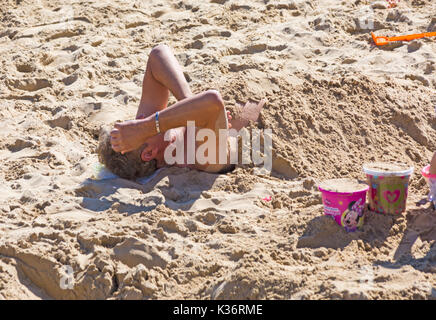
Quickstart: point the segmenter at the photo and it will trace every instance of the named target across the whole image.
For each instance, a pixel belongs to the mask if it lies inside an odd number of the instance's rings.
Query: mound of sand
[[[418,203],[428,191],[425,181],[417,171],[411,178],[408,211],[397,218],[368,213],[363,229],[349,234],[323,213],[317,185],[323,179],[346,177],[364,179],[363,162],[392,161],[410,164],[418,170],[427,164],[436,147],[436,92],[435,61],[436,43],[433,38],[375,48],[368,31],[359,23],[363,10],[372,10],[376,35],[423,32],[434,29],[435,1],[402,1],[398,7],[389,10],[383,1],[265,1],[130,1],[122,0],[91,2],[6,0],[0,11],[0,151],[0,298],[113,299],[172,298],[230,299],[387,298],[436,298],[436,214]],[[268,176],[255,175],[252,168],[240,168],[224,176],[173,168],[164,169],[145,184],[120,179],[92,180],[97,159],[95,152],[100,124],[134,117],[139,100],[148,53],[157,42],[170,44],[182,64],[194,92],[211,88],[220,90],[230,111],[248,99],[268,98],[259,127],[273,129],[274,150],[273,173]]]

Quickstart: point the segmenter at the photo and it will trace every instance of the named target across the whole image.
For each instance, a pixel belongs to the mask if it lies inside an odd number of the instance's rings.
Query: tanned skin
[[[211,172],[218,172],[227,167],[230,163],[218,164],[219,136],[219,130],[232,128],[230,122],[232,118],[225,108],[223,100],[219,92],[215,90],[208,90],[197,94],[193,94],[184,76],[182,68],[167,45],[158,45],[151,50],[143,82],[142,95],[135,120],[131,120],[115,124],[111,132],[111,144],[114,151],[124,153],[138,149],[147,141],[147,146],[141,153],[142,161],[149,161],[156,158],[159,167],[167,165],[164,156],[165,148],[178,139],[183,139],[186,146],[186,131],[187,121],[194,121],[197,129],[204,128],[214,130],[216,137],[217,159],[215,164],[198,164],[186,165],[186,153],[185,162],[182,166],[188,166],[200,170]],[[265,102],[263,99],[260,103],[247,103],[244,108],[248,111],[250,120],[256,121]],[[179,102],[171,106],[167,106],[170,91]],[[161,134],[156,131],[155,112],[159,112],[159,125]],[[249,121],[238,119],[237,124],[237,130]],[[169,135],[171,137],[170,141],[164,141],[164,135],[167,130],[172,130]],[[202,144],[196,143],[195,149]]]

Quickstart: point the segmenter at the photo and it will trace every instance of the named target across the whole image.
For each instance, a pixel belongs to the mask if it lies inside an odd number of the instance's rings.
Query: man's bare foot
[[[232,128],[238,131],[242,128],[248,125],[251,121],[256,122],[258,119],[261,111],[266,102],[263,98],[260,102],[256,103],[250,101],[246,103],[244,107],[238,107],[235,116],[230,122]]]

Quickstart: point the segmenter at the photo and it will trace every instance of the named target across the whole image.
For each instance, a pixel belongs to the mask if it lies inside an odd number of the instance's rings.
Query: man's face
[[[166,142],[164,140],[164,136],[163,134],[159,134],[152,137],[148,138],[141,148],[139,149],[140,151],[141,159],[144,161],[150,161],[154,159],[163,152],[166,146]]]

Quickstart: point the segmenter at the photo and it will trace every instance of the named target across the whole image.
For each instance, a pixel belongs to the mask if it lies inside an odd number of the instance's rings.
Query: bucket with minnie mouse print
[[[366,200],[366,194],[369,187],[364,182],[352,179],[345,178],[341,179],[335,179],[327,180],[321,183],[318,188],[322,193],[322,198],[324,206],[324,213],[334,218],[337,223],[345,228],[346,232],[353,232],[362,226],[364,221],[364,208]]]
[[[414,168],[406,164],[398,163],[372,162],[374,163],[363,164],[363,170],[366,174],[368,183],[370,188],[369,193],[369,205],[371,210],[383,214],[392,214],[397,215],[405,211],[408,193],[408,187],[410,176],[412,175]]]

